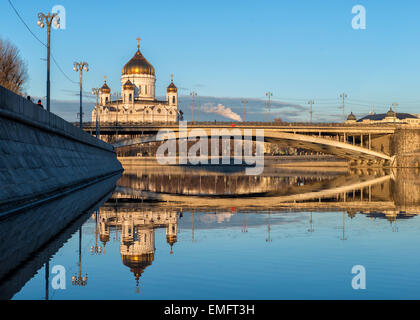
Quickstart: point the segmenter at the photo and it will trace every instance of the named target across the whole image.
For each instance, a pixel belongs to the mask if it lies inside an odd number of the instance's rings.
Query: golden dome
[[[173,74],[171,74],[171,82],[170,84],[167,88],[167,93],[173,92],[176,93],[177,91],[177,87],[174,85],[173,80]]]
[[[172,92],[176,93],[177,92],[177,88],[172,81],[171,83],[167,88],[167,92],[170,93],[168,92]]]
[[[106,83],[106,80],[104,84],[101,88],[101,93],[110,93],[111,90],[110,89]]]
[[[127,80],[123,86],[123,89],[126,90],[134,90],[134,84],[129,80]]]
[[[122,75],[141,74],[151,75],[155,76],[155,70],[153,66],[147,61],[141,53],[138,45],[138,50],[128,63],[123,67],[122,71]]]

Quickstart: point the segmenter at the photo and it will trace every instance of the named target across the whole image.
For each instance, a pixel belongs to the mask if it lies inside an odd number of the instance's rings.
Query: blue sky
[[[279,107],[273,111],[273,116],[292,121],[307,121],[309,116],[307,100],[314,99],[314,120],[319,121],[341,120],[339,94],[345,92],[348,96],[346,114],[352,111],[358,115],[368,114],[374,104],[376,112],[386,111],[393,102],[399,102],[398,111],[417,113],[419,108],[420,62],[418,58],[420,27],[418,16],[420,5],[418,1],[349,0],[241,1],[115,1],[44,0],[40,1],[10,0],[31,29],[42,41],[46,41],[46,32],[36,25],[37,13],[50,11],[55,4],[66,8],[66,29],[52,32],[52,52],[60,66],[71,80],[78,81],[78,76],[72,69],[73,60],[87,60],[91,70],[83,77],[86,91],[101,85],[105,74],[112,90],[119,90],[121,69],[136,51],[136,37],[141,36],[141,52],[155,66],[157,79],[156,96],[164,95],[172,73],[182,96],[194,90],[209,104],[213,98],[240,115],[242,109],[240,101],[243,97],[262,100],[250,107],[256,120],[266,120],[265,92],[271,91]],[[7,0],[0,3],[0,37],[12,41],[20,50],[22,58],[27,62],[30,78],[27,89],[30,96],[45,96],[46,69],[45,62],[46,50],[29,32],[18,18]],[[56,100],[57,107],[67,120],[76,120],[78,84],[71,83],[52,63],[52,99]],[[354,30],[350,24],[353,18],[352,7],[358,4],[364,5],[367,12],[367,30]],[[186,96],[181,101],[181,107],[189,117],[190,100]],[[212,114],[204,114],[204,119],[224,119]],[[86,98],[86,112],[92,109],[91,98]],[[301,105],[297,109],[289,105]]]

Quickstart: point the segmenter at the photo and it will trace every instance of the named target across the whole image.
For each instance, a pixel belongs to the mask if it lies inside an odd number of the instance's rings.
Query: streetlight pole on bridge
[[[101,89],[99,88],[93,88],[92,90],[92,94],[95,95],[96,95],[96,102],[95,106],[96,116],[96,138],[100,139],[99,138],[100,133],[99,122],[99,94]]]
[[[397,117],[397,106],[400,105],[396,102],[395,102],[393,103],[392,104],[393,108],[394,106],[394,110]]]
[[[83,71],[84,69],[87,73],[89,71],[89,67],[87,62],[74,62],[73,70],[80,73],[80,127],[82,130],[83,126],[83,120],[82,101],[82,77]]]
[[[314,100],[310,100],[308,103],[310,106],[310,122],[312,125],[313,113],[313,108]]]
[[[197,95],[198,94],[194,91],[193,90],[190,94],[192,97],[192,123],[194,123],[194,99]]]
[[[348,97],[346,93],[342,93],[340,96],[341,99],[342,97],[342,121],[344,124],[345,120],[345,98],[347,98]]]
[[[269,119],[268,119],[269,121],[267,122],[271,122],[271,117],[270,113],[271,105],[271,100],[272,94],[271,92],[267,92],[266,95],[268,98],[268,113]]]
[[[248,102],[248,100],[244,99],[245,100],[242,100],[243,105],[244,103],[244,118],[243,120],[245,123],[246,119],[246,105]]]
[[[120,92],[116,92],[114,93],[116,100],[117,105],[116,120],[116,126],[118,126],[118,122],[119,106],[119,99],[121,96]]]

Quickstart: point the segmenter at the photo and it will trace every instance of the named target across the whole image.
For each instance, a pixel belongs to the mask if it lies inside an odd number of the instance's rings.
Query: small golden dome
[[[168,93],[172,92],[176,93],[177,92],[177,88],[172,81],[171,84],[167,87],[167,91]]]
[[[111,90],[110,89],[106,83],[106,80],[104,84],[101,88],[101,93],[110,93]]]
[[[129,80],[127,80],[123,86],[123,89],[126,90],[134,90],[134,84]]]
[[[169,86],[167,88],[167,93],[173,92],[174,93],[178,92],[177,91],[177,87],[174,85],[173,80],[173,74],[171,74],[171,82]]]
[[[177,241],[177,236],[175,235],[167,235],[166,239],[168,244],[172,245],[176,243]]]
[[[392,106],[389,111],[386,113],[386,117],[395,117],[398,115],[392,110]]]
[[[356,121],[357,120],[354,114],[351,112],[352,113],[348,116],[347,121]]]
[[[141,53],[138,45],[138,49],[137,51],[130,61],[126,64],[125,65],[122,70],[122,75],[141,74],[151,75],[155,76],[155,70],[153,66],[147,61]]]

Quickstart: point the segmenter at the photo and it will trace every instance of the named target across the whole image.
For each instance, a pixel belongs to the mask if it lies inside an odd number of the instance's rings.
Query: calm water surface
[[[41,248],[25,255],[25,231],[21,221],[1,222],[7,235],[7,248],[15,256],[22,251],[22,258],[3,272],[0,288],[0,296],[5,299],[198,299],[420,299],[420,219],[417,215],[420,202],[420,179],[415,171],[349,171],[340,169],[320,172],[310,168],[297,171],[271,168],[259,177],[244,176],[242,171],[184,168],[167,168],[139,167],[126,170],[118,181],[112,194],[103,194],[103,199],[65,227],[57,231],[58,235]],[[350,284],[354,275],[350,272],[355,264],[366,267],[366,290],[354,290]],[[55,290],[50,286],[54,275],[51,268],[56,265],[63,265],[66,271],[66,290]],[[42,211],[53,220],[65,211],[57,212],[58,204],[52,203]],[[63,208],[74,207],[71,201],[92,197],[92,190],[60,204]]]

